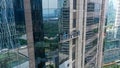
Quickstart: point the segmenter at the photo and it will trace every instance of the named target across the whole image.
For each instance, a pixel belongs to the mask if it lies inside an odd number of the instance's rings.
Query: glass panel
[[[76,47],[74,46],[72,49],[72,60],[75,60],[76,55],[75,57],[76,53],[75,55],[76,51]]]
[[[76,39],[73,39],[72,42],[73,45],[77,44],[76,43]]]
[[[75,4],[77,4],[77,0],[73,0],[73,9],[76,9],[77,5]]]
[[[76,26],[76,12],[73,12],[73,28],[77,27]]]
[[[17,38],[19,43],[18,42],[19,45],[18,50],[18,54],[21,56],[25,57],[23,59],[24,60],[20,59],[19,61],[20,61],[22,62],[18,65],[14,67],[28,67],[29,68],[29,58],[28,54],[27,41],[26,29],[25,20],[24,9],[23,0],[13,0],[14,13],[15,25],[17,35],[16,33],[17,36],[15,37]],[[18,59],[19,59],[19,55],[18,57]]]
[[[73,19],[73,28],[77,27],[76,26],[76,19]]]

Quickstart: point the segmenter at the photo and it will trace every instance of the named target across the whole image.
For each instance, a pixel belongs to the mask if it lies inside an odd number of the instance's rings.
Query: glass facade
[[[17,42],[14,46],[14,48],[18,49],[17,51],[15,50],[17,58],[18,60],[19,56],[17,53],[21,54],[20,55],[20,57],[23,56],[21,60],[21,58],[20,59],[18,63],[20,63],[15,66],[20,67],[21,67],[20,65],[21,63],[24,68],[25,66],[28,68],[30,67],[29,63],[30,60],[30,64],[33,63],[35,63],[35,66],[37,68],[52,67],[50,66],[58,68],[59,61],[58,60],[58,39],[59,41],[58,34],[59,36],[58,27],[58,14],[59,10],[58,9],[57,0],[54,0],[56,5],[56,6],[49,7],[52,5],[52,2],[48,0],[42,2],[42,0],[30,0],[30,5],[29,7],[26,8],[26,4],[28,6],[28,2],[26,2],[23,0],[12,0],[12,11],[14,15],[12,15],[13,17],[14,28],[12,25],[11,28],[15,30],[13,31],[17,33],[15,33],[11,32],[16,35],[15,36],[14,38],[13,36],[13,40],[17,38]],[[28,22],[25,20],[29,18],[25,15],[27,15],[31,15],[31,19],[29,19],[32,23],[30,27],[30,21]],[[30,50],[31,44],[33,44],[33,47],[34,51]],[[12,45],[8,48],[13,48],[13,45]],[[29,12],[30,11],[31,11],[31,14],[28,14]],[[32,60],[33,59],[35,59],[35,62]],[[35,54],[34,55],[31,56],[31,54]],[[31,31],[29,30],[26,29],[31,29]],[[29,41],[34,40],[31,42]],[[4,50],[6,48],[2,49]],[[33,58],[32,56],[33,56],[35,57]],[[33,64],[32,66],[34,67]],[[30,7],[30,9],[28,8]],[[7,46],[3,46],[5,47]],[[23,60],[24,58],[24,62]],[[29,60],[28,62],[28,58]],[[26,64],[24,65],[22,64]],[[45,3],[47,4],[44,4]],[[34,38],[31,38],[32,37]],[[17,66],[18,65],[20,66]]]
[[[59,38],[59,34],[58,29],[59,31],[58,22],[58,15],[59,11],[58,13],[59,10],[57,0],[45,0],[42,2],[43,4],[42,3],[43,7],[42,6],[43,13],[43,22],[44,28],[43,26],[44,34],[44,41],[45,45],[44,43],[45,49],[45,53],[46,59],[45,66],[48,68],[52,67],[55,68],[60,68],[58,67],[59,65],[58,61],[59,63],[58,53],[58,49],[59,45],[58,47],[59,43],[58,45]],[[53,4],[54,2],[54,6]]]
[[[33,67],[34,67],[34,64],[35,63],[35,66],[37,68],[42,68],[47,67],[45,68],[54,67],[58,68],[58,58],[59,60],[58,55],[58,17],[57,17],[58,15],[57,10],[58,12],[57,0],[52,0],[55,2],[56,6],[51,6],[52,4],[52,2],[48,0],[30,0],[30,5],[29,7],[25,7],[29,5],[29,1],[27,0],[28,1],[27,5],[25,1],[24,5],[25,9],[24,7],[25,15],[24,13],[25,17],[26,29],[27,39],[26,39],[28,43],[27,46],[28,44],[28,49],[29,53],[30,63],[33,64],[33,65],[29,65]],[[29,15],[30,15],[32,16],[28,18]],[[31,14],[28,13],[31,12]],[[34,60],[35,58],[35,62],[34,62]],[[29,18],[29,22],[28,20]],[[30,22],[32,23],[29,23]]]
[[[103,59],[105,64],[110,64],[108,63],[114,62],[118,60],[120,60],[120,50],[119,52],[120,48],[120,38],[119,34],[120,36],[119,27],[119,23],[118,25],[119,21],[118,19],[119,15],[119,1],[117,0],[109,0],[107,4],[108,5],[106,9],[107,13],[106,14],[106,25],[105,32],[104,47],[104,59]]]
[[[43,24],[42,8],[42,0],[30,0],[31,4],[31,10],[32,20],[32,24],[33,30],[32,28],[33,32],[33,38],[34,42],[35,56],[35,60],[36,68],[41,68],[45,66],[45,49],[43,48],[44,44],[43,46],[44,37]],[[42,59],[44,60],[41,60]]]
[[[0,0],[0,68],[63,68],[66,66],[65,68],[69,68],[70,67],[75,68],[79,66],[78,64],[81,64],[81,67],[90,68],[94,68],[98,67],[97,64],[97,53],[99,49],[98,42],[99,41],[98,37],[100,24],[101,8],[102,0],[97,1],[93,0],[91,0],[83,1],[83,4],[77,2],[82,2],[82,1],[76,0]],[[117,60],[120,58],[119,49],[119,43],[120,45],[119,39],[120,35],[119,32],[119,27],[115,28],[117,23],[116,24],[115,19],[111,20],[116,15],[115,11],[116,11],[113,7],[112,2],[108,2],[111,4],[108,7],[108,11],[106,21],[106,27],[104,53],[104,63],[107,63],[112,61]],[[83,14],[84,15],[79,16],[79,14]],[[114,16],[110,16],[111,13]],[[83,31],[81,32],[81,34],[79,30]],[[80,48],[82,49],[77,49]],[[79,60],[81,61],[76,61]]]
[[[15,21],[17,33],[18,34],[20,35],[25,34],[26,30],[25,29],[25,20],[24,9],[23,0],[13,0],[14,14]]]
[[[60,37],[60,41],[65,39],[65,37],[66,39],[69,33],[69,26],[70,28],[69,23],[70,13],[69,4],[69,0],[62,0],[59,5],[61,5],[59,9],[60,9],[59,22],[59,29]],[[69,67],[68,63],[69,64],[68,62],[69,58],[69,41],[67,42],[61,43],[59,47],[59,60],[60,68],[63,68],[61,66],[65,64],[67,64],[67,67]],[[75,24],[74,22],[73,24]]]
[[[20,45],[19,39],[17,33],[15,19],[14,8],[13,3],[14,5],[13,0],[1,0],[0,3],[0,68],[10,68],[26,66],[29,67],[25,64],[28,64],[28,57],[24,55],[20,52],[19,53],[19,48],[21,44]]]
[[[77,0],[73,0],[73,9],[76,9],[77,7],[76,8]]]

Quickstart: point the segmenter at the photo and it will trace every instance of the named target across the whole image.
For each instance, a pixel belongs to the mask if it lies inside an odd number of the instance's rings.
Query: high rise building
[[[17,37],[15,23],[14,14],[13,1],[11,0],[0,0],[0,68],[12,68],[21,66],[21,63],[23,67],[24,65],[23,63],[27,61],[26,57],[22,55],[22,54],[18,52],[18,48],[20,45],[18,39],[18,35]]]
[[[46,27],[48,28],[50,24],[51,25],[55,25],[56,27],[58,26],[56,25],[55,24],[57,20],[56,18],[50,18],[50,8],[45,9],[47,13],[43,19],[43,14],[44,14],[46,13],[42,13],[44,7],[42,7],[42,2],[43,4],[42,0],[14,0],[14,6],[15,10],[14,8],[15,16],[16,26],[18,26],[16,29],[18,30],[18,33],[24,36],[27,36],[25,40],[27,41],[27,45],[26,43],[28,49],[29,63],[30,64],[29,67],[32,68],[43,68],[49,66],[49,64],[53,61],[55,64],[52,65],[54,66],[58,64],[56,63],[55,62],[58,62],[58,60],[56,60],[58,56],[55,51],[51,52],[48,52],[48,51],[50,47],[48,46],[52,46],[53,42],[46,42],[50,39],[48,38],[55,35],[55,38],[56,36],[57,28],[56,29],[54,28],[55,29],[54,33],[47,30],[52,30],[53,28],[52,28],[46,29]],[[47,55],[51,53],[53,53],[56,55],[52,55],[53,60],[51,60],[46,58],[50,58],[51,55],[49,55],[48,57],[44,55],[48,54]],[[55,46],[56,44],[56,39],[57,39],[56,37],[54,41],[53,39],[54,43]],[[46,0],[47,5],[49,5],[49,0]],[[26,29],[26,30],[27,31],[22,31],[25,30],[24,28],[20,28],[23,27],[27,28]],[[47,49],[46,51],[45,53],[45,49]],[[55,48],[57,46],[53,47]],[[44,28],[42,27],[45,26]],[[20,27],[19,29],[19,27],[19,25]],[[47,40],[46,38],[47,36]],[[20,18],[21,17],[23,18]],[[52,47],[51,48],[52,50]]]
[[[45,64],[45,52],[43,42],[44,38],[43,29],[43,24],[42,9],[42,0],[25,0],[23,1],[24,5],[25,16],[26,30],[27,36],[28,50],[30,66],[28,67],[33,68],[44,68]]]
[[[50,41],[52,38],[52,40],[56,38],[56,36],[58,40],[58,34],[60,38],[59,58],[59,68],[101,68],[102,64],[102,51],[104,32],[104,28],[103,28],[105,21],[105,0],[79,0],[58,0],[58,6],[59,29],[60,34],[59,32],[57,35],[53,33],[50,37],[49,44],[48,44],[51,49],[52,45]],[[1,36],[2,42],[7,42],[2,44],[0,55],[4,54],[9,56],[13,55],[13,51],[17,49],[18,48],[16,48],[19,44],[16,39],[17,38],[15,29],[17,29],[18,33],[21,33],[21,35],[26,35],[27,37],[26,41],[27,43],[28,52],[29,60],[29,68],[45,68],[46,63],[45,62],[49,60],[45,58],[47,57],[46,56],[45,52],[49,49],[45,50],[46,43],[45,38],[49,39],[49,33],[44,34],[43,22],[46,23],[46,22],[51,23],[55,22],[56,24],[56,18],[52,19],[48,17],[48,19],[43,21],[42,4],[42,0],[2,0],[1,2],[0,0],[0,5],[1,9],[0,10],[2,14],[1,18],[1,22],[4,22],[4,25],[1,25],[3,34]],[[16,65],[18,65],[21,63],[20,60],[23,60],[23,56],[18,54],[16,50],[15,55],[17,55],[17,62],[20,63]],[[14,57],[6,59],[2,62],[1,67],[3,67],[7,64],[9,64],[5,62],[13,58],[13,63],[14,63],[15,56]],[[53,52],[50,52],[50,54],[58,54],[53,49]],[[55,38],[51,37],[52,35],[56,35]],[[59,55],[52,55],[54,60],[54,56],[55,57]],[[26,31],[24,31],[24,28],[26,28]],[[6,44],[10,44],[7,47]],[[11,12],[6,12],[9,10]],[[15,13],[15,18],[13,17],[14,15]],[[9,53],[9,51],[12,52],[12,53]],[[14,65],[14,64],[10,64],[10,65]],[[58,61],[55,60],[57,63]],[[43,36],[46,35],[46,37]],[[5,7],[7,6],[8,8]],[[49,15],[49,10],[48,13]],[[7,38],[5,37],[8,36]]]
[[[60,44],[61,42],[60,49],[60,54],[59,52],[60,60],[60,66],[58,67],[63,68],[63,67],[66,68],[101,68],[102,64],[102,51],[104,32],[104,28],[103,28],[105,21],[105,0],[101,0],[97,1],[93,0],[64,0],[60,2],[62,2],[60,18],[60,37]]]
[[[107,10],[106,15],[106,26],[105,31],[106,29],[105,33],[104,44],[104,56],[103,54],[104,60],[104,66],[109,65],[107,66],[111,65],[112,62],[114,64],[115,61],[120,60],[120,38],[119,34],[120,36],[119,28],[120,24],[119,26],[119,8],[120,4],[119,6],[119,0],[110,0],[106,3],[109,3],[107,5],[106,12]]]

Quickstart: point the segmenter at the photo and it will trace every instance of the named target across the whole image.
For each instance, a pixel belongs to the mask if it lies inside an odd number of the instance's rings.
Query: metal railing
[[[66,34],[66,33],[62,35],[60,35],[60,43],[63,43],[75,38],[76,38],[80,35],[80,31],[75,31],[77,32],[74,32],[70,34]]]

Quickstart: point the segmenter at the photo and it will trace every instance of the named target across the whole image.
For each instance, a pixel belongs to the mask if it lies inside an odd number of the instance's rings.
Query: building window
[[[88,17],[87,19],[87,23],[85,24],[90,25],[94,23],[94,17]]]
[[[87,11],[90,12],[94,12],[95,6],[95,4],[93,3],[88,3],[87,7]]]
[[[76,19],[76,12],[73,12],[73,19]]]
[[[77,0],[73,0],[73,9],[76,9]]]
[[[72,42],[73,45],[77,44],[76,43],[76,39],[73,39]]]
[[[97,18],[94,18],[94,22],[97,23],[99,23],[99,18],[95,17]]]
[[[76,19],[73,19],[73,28],[77,27],[76,26]]]
[[[76,48],[74,46],[72,49],[72,60],[75,60],[75,52]]]
[[[73,12],[73,28],[77,27],[76,26],[76,12]]]
[[[75,62],[72,63],[72,68],[75,68]]]
[[[97,43],[98,39],[95,39],[92,43],[94,44],[92,45],[97,45]]]

